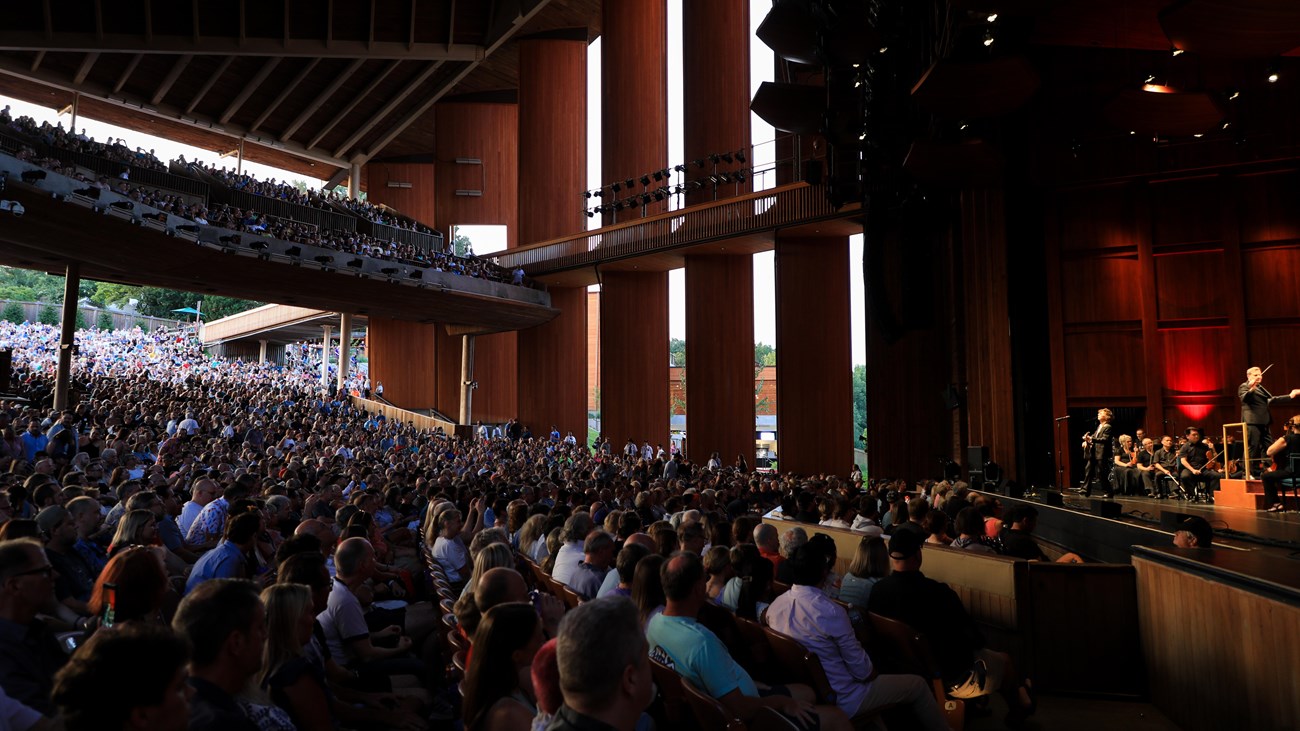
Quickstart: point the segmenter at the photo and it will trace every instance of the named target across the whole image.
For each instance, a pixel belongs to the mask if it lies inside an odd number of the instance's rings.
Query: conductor
[[[1270,428],[1272,420],[1270,408],[1274,403],[1287,403],[1296,398],[1300,398],[1300,388],[1294,389],[1287,395],[1273,396],[1263,385],[1264,372],[1256,365],[1246,371],[1246,382],[1239,385],[1238,396],[1242,403],[1242,420],[1246,425],[1249,448],[1249,457],[1253,473],[1262,472],[1263,451],[1272,443]]]

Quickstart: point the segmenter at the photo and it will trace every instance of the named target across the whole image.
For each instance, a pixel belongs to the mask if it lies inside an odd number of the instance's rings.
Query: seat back
[[[680,728],[683,723],[688,723],[686,702],[681,678],[676,671],[651,658],[650,662],[653,679],[658,690],[665,718],[673,727]]]
[[[777,682],[780,673],[773,653],[763,626],[753,621],[738,616],[733,619],[742,643],[746,646],[748,652],[750,665],[745,667],[753,677],[766,682]]]
[[[836,696],[830,685],[819,658],[795,639],[765,626],[765,635],[777,661],[783,668],[796,675],[795,681],[804,683],[812,687],[820,703],[832,704],[836,702]]]
[[[868,614],[873,630],[892,646],[899,661],[906,665],[900,670],[917,674],[929,679],[939,678],[939,669],[930,651],[924,636],[902,621],[886,617],[873,612]]]
[[[737,718],[718,701],[683,679],[681,685],[687,702],[692,711],[699,726],[704,729],[724,731],[747,731],[746,723]]]
[[[582,600],[580,596],[566,585],[554,581],[554,585],[558,592],[559,597],[563,600],[568,609],[574,609],[580,604]]]

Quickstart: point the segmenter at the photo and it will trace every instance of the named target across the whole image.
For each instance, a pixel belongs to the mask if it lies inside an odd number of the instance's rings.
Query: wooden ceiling
[[[350,163],[385,157],[426,154],[433,148],[433,103],[449,95],[516,89],[518,56],[510,42],[523,35],[571,28],[593,40],[600,31],[600,0],[192,0],[38,0],[7,7],[0,31],[0,93],[55,108],[66,106],[77,91],[82,115],[212,150],[230,151],[244,138],[246,158],[326,179]]]

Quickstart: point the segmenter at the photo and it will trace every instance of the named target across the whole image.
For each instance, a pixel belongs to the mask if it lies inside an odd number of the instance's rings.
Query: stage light
[[[664,176],[664,171],[656,171],[653,175],[654,181],[658,182],[662,181]]]
[[[1131,129],[1129,133],[1131,136],[1136,134],[1136,131]]]
[[[742,150],[740,150],[735,153],[736,160],[741,163],[746,163],[746,153]]]
[[[1274,69],[1270,69],[1266,80],[1270,83],[1275,83],[1279,80],[1280,76],[1278,70]]]
[[[746,173],[742,170],[743,171],[737,171],[734,175],[736,182],[741,183],[745,181],[746,177]]]
[[[1203,137],[1203,133],[1194,133],[1193,136],[1194,138],[1198,138],[1198,139]]]
[[[965,121],[961,121],[959,124],[959,130],[962,131],[967,130],[969,126],[969,123]]]
[[[1184,49],[1179,48],[1175,47],[1171,49],[1171,54],[1173,57],[1177,57],[1185,53]]]
[[[1231,101],[1238,99],[1242,93],[1236,89],[1227,89],[1227,99]]]
[[[647,175],[643,175],[640,179],[640,183],[644,186],[648,186],[650,183],[650,177]]]
[[[582,195],[584,199],[590,199],[592,196],[592,192],[590,191],[583,191]]]
[[[1231,121],[1225,120],[1221,125],[1220,129],[1225,130],[1229,129],[1231,125]]]
[[[1149,74],[1145,77],[1144,84],[1152,84],[1155,82],[1156,78],[1155,74]]]
[[[586,211],[586,214],[588,218],[593,218],[595,215],[595,210],[590,209]]]
[[[697,168],[703,168],[705,165],[705,159],[697,159],[693,161]]]
[[[612,193],[617,193],[621,191],[621,187],[620,183],[615,182],[611,187]]]
[[[710,155],[710,161],[715,165],[719,164],[721,158],[718,154],[714,153],[714,154]]]
[[[623,183],[625,187],[630,190],[634,187],[635,183],[634,179],[630,178]]]
[[[995,40],[992,31],[988,31],[984,36],[983,41],[983,45],[986,47],[990,47],[994,44]]]
[[[398,269],[393,267],[387,267],[380,270],[383,274],[389,275],[393,275],[397,273]]]
[[[674,166],[674,171],[682,173],[686,172],[687,168],[685,164],[678,164]]]
[[[989,23],[994,23],[999,18],[998,13],[994,12],[987,15],[986,20]]]
[[[724,161],[729,164],[733,164],[734,159],[731,153],[723,153],[721,156]]]
[[[878,49],[878,53],[883,55],[883,54],[887,53],[888,50],[888,46],[883,46]]]

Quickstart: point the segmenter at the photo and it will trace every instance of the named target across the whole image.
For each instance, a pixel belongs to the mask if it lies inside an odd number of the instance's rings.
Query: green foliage
[[[24,308],[17,302],[8,302],[5,306],[1,315],[0,313],[0,319],[15,324],[21,324],[25,321]]]
[[[109,331],[114,329],[114,323],[112,315],[109,312],[101,310],[98,315],[96,327],[100,330]]]
[[[254,308],[264,303],[230,297],[211,295],[205,295],[202,299],[201,311],[204,320],[209,322]]]
[[[467,252],[471,250],[471,241],[468,236],[457,233],[454,237],[452,246],[454,255],[459,256],[465,256]]]
[[[681,339],[671,338],[669,346],[670,361],[673,366],[683,367],[686,365],[685,354],[685,341]]]
[[[91,303],[99,307],[127,305],[131,299],[140,299],[142,287],[135,287],[121,284],[105,282],[95,282],[94,290],[89,296]]]
[[[755,344],[755,363],[765,366],[776,366],[776,352],[774,347],[760,342]]]
[[[39,323],[49,325],[57,325],[59,322],[59,315],[55,308],[47,305],[41,308],[39,313],[38,320]]]
[[[166,289],[146,287],[140,291],[138,309],[143,314],[155,317],[173,319],[181,319],[171,310],[194,306],[200,297],[189,293]]]
[[[865,449],[865,444],[859,441],[866,428],[866,369],[864,365],[858,365],[853,368],[852,382],[853,386],[854,444],[856,448]]]
[[[75,324],[76,329],[81,330],[87,329],[88,325],[83,311],[79,307],[76,311]]]
[[[63,277],[55,276],[36,271],[9,267],[0,267],[0,298],[39,302],[61,303],[63,298]]]
[[[141,319],[137,319],[135,322],[135,327],[139,328],[139,329],[147,331],[148,329],[148,324],[145,320]]]

